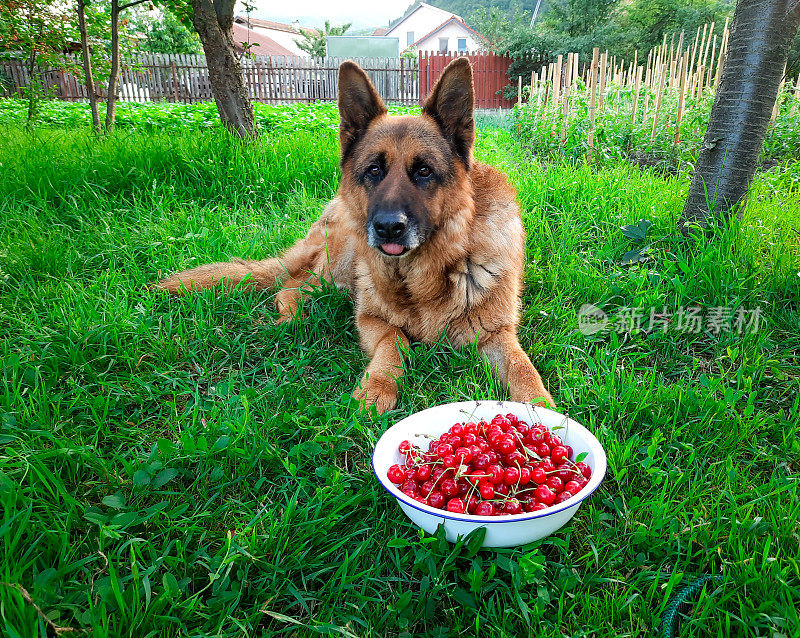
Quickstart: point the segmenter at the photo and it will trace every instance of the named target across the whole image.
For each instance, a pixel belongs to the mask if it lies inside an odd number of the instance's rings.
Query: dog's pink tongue
[[[388,243],[381,246],[382,250],[388,254],[393,255],[398,255],[402,253],[404,249],[402,245],[392,243]]]

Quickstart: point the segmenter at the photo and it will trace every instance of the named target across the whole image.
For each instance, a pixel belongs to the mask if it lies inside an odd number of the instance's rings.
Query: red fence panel
[[[475,94],[475,108],[510,108],[514,107],[514,102],[506,99],[502,96],[502,89],[509,84],[507,73],[512,61],[509,56],[500,56],[493,53],[466,54],[473,67]],[[452,53],[427,53],[421,52],[419,59],[419,94],[421,102],[430,91],[446,66],[453,60],[463,56]]]

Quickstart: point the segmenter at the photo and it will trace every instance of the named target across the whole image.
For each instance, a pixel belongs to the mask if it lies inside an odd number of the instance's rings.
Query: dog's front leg
[[[403,375],[400,345],[408,347],[408,338],[400,329],[379,318],[364,314],[359,314],[356,321],[362,347],[370,358],[370,362],[353,396],[368,407],[374,404],[378,413],[382,414],[396,405],[398,393],[397,382]]]
[[[539,374],[520,345],[515,331],[511,327],[490,335],[483,343],[479,344],[479,349],[495,368],[500,377],[509,387],[511,401],[531,402],[548,407],[555,407],[555,403],[551,395],[544,386]]]

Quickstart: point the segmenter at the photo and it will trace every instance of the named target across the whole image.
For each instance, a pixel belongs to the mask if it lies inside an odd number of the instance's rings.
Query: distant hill
[[[536,5],[536,0],[426,0],[427,4],[449,11],[462,17],[467,21],[478,9],[485,8],[497,8],[510,15],[518,9],[531,13]],[[540,15],[547,4],[547,0],[543,0],[540,10]]]

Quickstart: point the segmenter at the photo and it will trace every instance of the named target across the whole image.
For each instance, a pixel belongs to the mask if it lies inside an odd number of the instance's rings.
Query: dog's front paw
[[[550,409],[555,409],[556,405],[554,400],[548,391],[542,387],[527,389],[523,391],[515,391],[513,388],[510,393],[510,399],[517,402],[528,403]]]
[[[360,383],[353,393],[353,397],[363,404],[364,409],[367,409],[374,404],[378,414],[382,414],[396,406],[398,395],[397,385],[394,379],[384,375],[372,375],[365,374]]]

